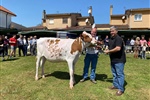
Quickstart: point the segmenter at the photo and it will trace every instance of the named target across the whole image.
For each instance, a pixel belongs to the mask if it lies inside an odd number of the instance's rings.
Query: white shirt
[[[135,41],[132,39],[130,42],[131,45],[134,45]]]
[[[100,51],[95,48],[97,47],[87,47],[86,49],[86,53],[89,54],[96,54]],[[97,41],[98,39],[98,37],[94,37],[96,38]]]

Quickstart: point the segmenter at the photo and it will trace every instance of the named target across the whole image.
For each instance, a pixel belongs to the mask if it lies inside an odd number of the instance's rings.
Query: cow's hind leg
[[[36,71],[35,80],[38,80],[38,69],[40,65],[40,57],[37,56],[36,67]]]
[[[43,55],[40,61],[40,65],[42,68],[42,78],[45,78],[44,71],[44,66],[46,59]]]
[[[67,60],[69,69],[70,79],[70,84],[69,82],[70,86],[70,89],[72,89],[74,84],[74,74],[73,61],[69,60],[68,62]]]

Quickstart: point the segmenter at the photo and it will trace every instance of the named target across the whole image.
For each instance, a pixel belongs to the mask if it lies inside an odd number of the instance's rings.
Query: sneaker
[[[84,78],[80,80],[80,82],[84,82],[86,80]]]
[[[96,84],[98,83],[94,80],[96,79],[92,79],[91,81],[92,83]]]

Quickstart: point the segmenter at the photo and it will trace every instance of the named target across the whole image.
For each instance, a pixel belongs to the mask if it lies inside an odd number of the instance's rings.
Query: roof
[[[121,17],[125,15],[123,14],[119,14],[115,15],[111,15],[111,17]]]
[[[136,11],[150,11],[150,8],[136,8],[132,9],[127,9],[125,12],[125,14],[129,15],[131,13],[129,12]]]
[[[127,10],[134,11],[145,11],[150,10],[150,8],[135,8],[133,9],[129,9]]]
[[[90,18],[90,16],[85,16],[81,17],[77,17],[77,19],[83,19]],[[92,17],[93,17],[93,16],[92,15]]]
[[[7,9],[0,5],[0,11],[2,11],[14,16],[15,16],[17,15]]]
[[[11,22],[11,27],[15,28],[20,30],[21,28],[21,30],[26,28],[26,27],[17,23],[13,22]]]
[[[33,26],[31,27],[27,27],[23,29],[23,31],[27,31],[40,30],[44,30],[48,29],[44,26]]]
[[[116,26],[118,30],[125,30],[129,28],[129,26],[127,25],[116,25],[104,24],[96,24],[96,27],[99,28],[110,28],[112,26]]]
[[[80,15],[81,17],[81,13],[60,13],[56,14],[46,14],[46,16],[65,16],[76,15]]]
[[[87,30],[85,31],[91,30],[92,26],[90,25],[86,26],[77,26],[65,28],[55,28],[50,30],[59,31],[57,30],[61,31],[60,30],[64,31],[73,30]]]

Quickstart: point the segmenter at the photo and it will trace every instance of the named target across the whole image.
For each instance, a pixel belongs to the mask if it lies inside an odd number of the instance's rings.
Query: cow
[[[42,75],[43,79],[45,77],[44,72],[44,64],[46,60],[50,61],[51,62],[57,62],[66,61],[68,63],[70,78],[70,88],[72,89],[75,82],[74,77],[74,68],[77,61],[80,55],[84,49],[92,44],[96,44],[96,40],[88,33],[84,31],[78,38],[74,39],[69,39],[51,38],[39,38],[37,41],[37,54],[36,69],[35,80],[38,80],[38,69],[40,65],[42,68]]]

